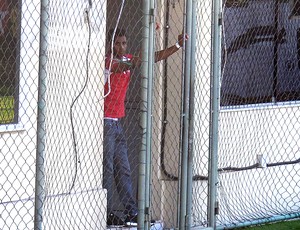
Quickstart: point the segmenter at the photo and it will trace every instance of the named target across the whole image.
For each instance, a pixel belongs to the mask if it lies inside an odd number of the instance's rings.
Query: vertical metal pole
[[[145,216],[145,190],[146,176],[147,166],[146,168],[147,154],[148,136],[149,134],[147,129],[148,115],[147,117],[148,109],[148,90],[149,72],[148,74],[149,68],[149,24],[150,20],[149,18],[150,6],[150,2],[147,0],[143,0],[143,38],[142,53],[141,76],[142,77],[141,84],[141,111],[140,124],[142,131],[141,145],[140,156],[139,169],[138,206],[139,211],[138,220],[138,229],[145,229],[145,222],[144,224]]]
[[[190,119],[189,123],[188,154],[188,166],[187,179],[188,177],[187,186],[187,204],[186,206],[187,212],[186,229],[191,229],[192,225],[191,213],[192,207],[192,201],[193,179],[193,152],[194,118],[194,92],[195,70],[195,45],[196,41],[195,36],[196,12],[196,6],[195,1],[197,0],[192,0],[192,19],[191,25],[192,23],[191,30],[191,56],[190,79],[190,106],[189,113]]]
[[[151,158],[152,140],[152,107],[153,87],[154,65],[154,58],[155,54],[154,49],[155,51],[154,44],[155,40],[154,31],[154,25],[155,17],[154,19],[155,12],[154,14],[155,8],[155,0],[150,0],[149,23],[149,36],[148,43],[149,41],[148,54],[149,59],[148,62],[148,76],[147,81],[148,79],[147,96],[147,132],[146,136],[147,140],[146,151],[146,174],[145,179],[146,177],[145,188],[145,225],[144,229],[150,229],[150,210],[151,206],[150,202],[151,194],[151,174],[152,162]]]
[[[208,186],[209,193],[208,202],[208,221],[209,227],[216,228],[216,221],[215,216],[217,211],[218,205],[216,197],[217,187],[218,180],[217,182],[218,162],[218,122],[219,117],[220,97],[220,87],[221,65],[221,30],[222,20],[221,7],[220,0],[213,0],[212,13],[212,53],[211,64],[212,68],[211,81],[211,91],[210,96],[211,100],[210,111],[210,128],[209,151]]]
[[[179,225],[179,229],[185,229],[186,221],[186,216],[187,212],[186,208],[187,200],[187,192],[188,158],[188,151],[189,143],[188,145],[189,137],[189,117],[190,95],[190,74],[191,52],[191,41],[190,39],[185,42],[185,47],[184,45],[185,50],[184,75],[184,104],[183,113],[184,111],[183,118],[183,135],[181,157],[181,165],[180,196],[180,204]],[[185,8],[186,16],[186,32],[190,37],[192,36],[191,31],[192,7],[192,3],[191,5],[192,0],[187,0],[186,9]]]
[[[273,68],[274,68],[273,72],[272,91],[272,102],[276,103],[278,95],[278,53],[279,43],[278,39],[279,27],[279,4],[280,4],[279,0],[275,0],[274,7],[274,24],[275,32],[274,37],[273,62]]]
[[[48,25],[47,27],[48,17],[48,0],[41,0],[41,9],[40,32],[40,48],[39,52],[40,56],[39,65],[39,76],[38,99],[38,106],[37,129],[37,143],[36,166],[35,194],[35,205],[34,228],[36,230],[42,230],[43,212],[43,206],[45,193],[44,190],[44,162],[45,140],[46,133],[45,130],[45,110],[46,106],[45,104],[46,82],[46,64],[47,58],[46,54],[47,48],[47,33]]]

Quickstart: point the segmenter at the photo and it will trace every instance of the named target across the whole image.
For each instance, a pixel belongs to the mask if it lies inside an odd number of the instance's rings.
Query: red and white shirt
[[[111,118],[121,118],[125,116],[125,102],[126,96],[131,74],[129,69],[120,73],[111,72],[109,71],[110,65],[112,69],[120,60],[112,59],[110,54],[107,54],[105,61],[105,78],[104,95],[106,95],[104,102],[104,117]],[[132,58],[132,54],[125,54],[122,58],[128,61]],[[111,89],[109,93],[109,88]],[[110,83],[110,87],[109,86]]]

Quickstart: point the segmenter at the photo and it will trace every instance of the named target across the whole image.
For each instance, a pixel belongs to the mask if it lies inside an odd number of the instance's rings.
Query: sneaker
[[[107,226],[124,226],[124,221],[119,217],[113,213],[110,213],[107,218]]]
[[[136,214],[134,215],[128,215],[125,220],[125,226],[130,227],[134,227],[138,226],[138,215]],[[151,227],[152,226],[154,225],[156,221],[155,220],[151,220],[150,223]]]
[[[156,221],[156,220],[151,219],[150,224],[151,226],[155,225]]]
[[[127,216],[125,220],[125,225],[129,227],[135,227],[139,224],[137,224],[138,219],[138,215],[136,214],[134,215],[127,215]]]

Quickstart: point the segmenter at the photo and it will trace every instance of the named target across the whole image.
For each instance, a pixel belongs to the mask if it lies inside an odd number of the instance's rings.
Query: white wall
[[[88,6],[86,1],[78,0],[61,5],[61,2],[51,2],[51,7],[47,8],[51,13],[48,30],[47,88],[46,115],[45,182],[45,190],[47,197],[44,201],[43,224],[46,229],[68,229],[75,225],[80,229],[106,229],[106,192],[102,187],[102,137],[103,81],[105,38],[104,33],[106,21],[106,1],[93,2],[93,7],[90,11],[91,32],[90,49],[87,86],[73,108],[79,160],[77,177],[74,188],[70,191],[70,185],[74,176],[74,156],[69,112],[71,103],[82,87],[87,76],[87,60],[88,28],[84,21],[84,11]],[[22,10],[22,16],[19,95],[19,121],[16,125],[0,125],[0,152],[1,184],[0,195],[1,199],[0,208],[0,225],[3,230],[20,229],[33,229],[34,221],[35,169],[37,129],[37,110],[40,28],[40,1],[23,1]],[[52,23],[57,20],[58,24]]]
[[[106,23],[106,1],[94,2],[91,9],[88,5],[87,1],[77,1],[70,1],[62,6],[58,2],[50,7],[51,14],[49,32],[49,59],[47,65],[47,93],[46,97],[47,105],[46,128],[47,126],[46,143],[45,180],[47,197],[45,201],[44,214],[47,218],[43,225],[48,229],[69,228],[76,226],[80,229],[106,229],[106,191],[102,187],[102,162],[103,152],[102,148],[103,136],[103,93],[105,45],[105,38],[104,34]],[[85,17],[85,9],[89,9],[88,21]],[[71,122],[71,112],[73,119],[73,126]],[[75,135],[75,144],[72,136]]]
[[[256,158],[258,154],[263,154],[269,163],[286,162],[296,160],[299,155],[298,153],[300,136],[298,131],[300,127],[299,119],[300,111],[299,105],[290,106],[278,105],[262,105],[251,109],[222,111],[220,115],[220,135],[219,166],[220,168],[228,166],[237,167],[249,166],[257,162]],[[299,168],[298,164],[287,165],[255,169],[238,172],[221,172],[219,176],[219,181],[220,219],[223,223],[237,222],[243,220],[251,220],[253,217],[258,219],[274,215],[283,215],[287,213],[299,212],[299,204],[300,200],[298,196],[300,189],[297,184],[300,179],[298,172]]]
[[[15,229],[33,229],[34,207],[35,169],[36,141],[37,94],[39,59],[39,29],[40,1],[32,0],[34,1],[26,1],[22,8],[21,42],[20,65],[19,104],[19,122],[14,125],[0,125],[0,152],[1,184],[0,195],[1,199],[0,208],[0,225],[2,230]]]

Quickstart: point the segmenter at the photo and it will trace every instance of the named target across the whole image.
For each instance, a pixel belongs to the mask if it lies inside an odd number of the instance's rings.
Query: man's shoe
[[[137,214],[135,215],[127,215],[126,219],[125,220],[125,225],[129,227],[135,227],[139,224],[137,224],[138,219],[138,215]]]
[[[113,213],[110,213],[107,218],[107,226],[124,226],[124,221],[119,217]]]
[[[131,227],[135,227],[138,226],[138,216],[137,214],[135,215],[127,215],[126,219],[125,220],[125,226]],[[154,225],[156,221],[155,220],[151,220],[150,223],[151,227],[152,226]]]

